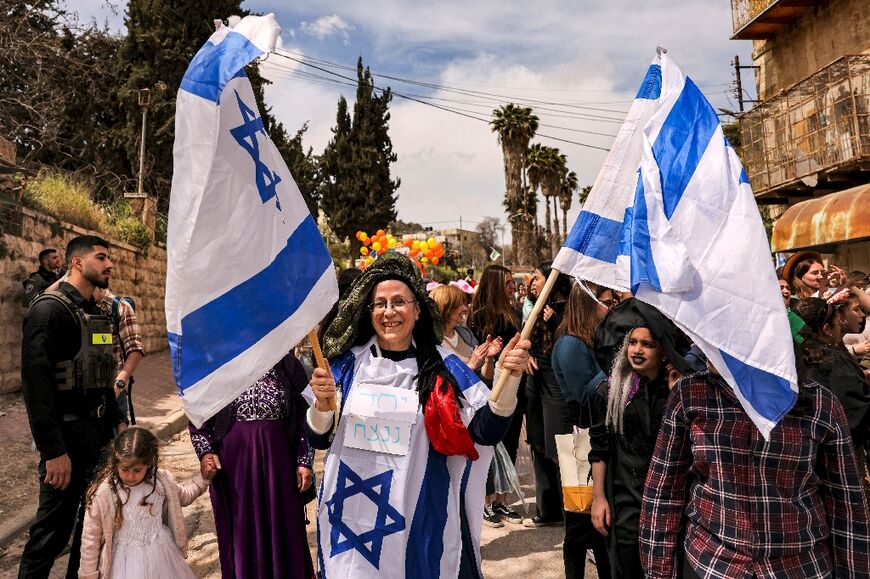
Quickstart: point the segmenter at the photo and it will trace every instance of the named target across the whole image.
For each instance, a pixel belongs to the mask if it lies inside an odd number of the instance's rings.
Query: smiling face
[[[463,303],[456,307],[449,313],[444,321],[445,325],[445,331],[448,327],[452,328],[465,322],[468,309],[467,304]]]
[[[118,466],[118,475],[125,486],[130,487],[136,486],[142,482],[148,473],[149,466],[139,461],[127,461],[125,462],[121,462]]]
[[[819,289],[820,279],[822,277],[823,267],[821,263],[814,261],[807,272],[801,277],[801,281],[808,286],[814,289]]]
[[[382,348],[393,351],[405,351],[411,346],[412,332],[420,313],[420,308],[410,288],[403,282],[396,280],[388,280],[380,283],[375,287],[370,304],[373,304],[371,315],[371,321],[378,338],[378,343]],[[400,306],[394,305],[400,301],[405,303]]]
[[[637,327],[629,335],[627,350],[628,360],[633,370],[639,374],[650,379],[658,377],[662,371],[665,357],[662,347],[647,328]]]

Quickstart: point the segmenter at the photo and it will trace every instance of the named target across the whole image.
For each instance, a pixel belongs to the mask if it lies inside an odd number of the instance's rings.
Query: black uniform
[[[25,308],[31,303],[35,297],[43,292],[63,275],[62,271],[55,272],[51,271],[40,265],[39,269],[31,274],[27,279],[22,282],[24,291],[22,300]]]
[[[21,559],[19,577],[47,577],[56,558],[66,545],[75,526],[75,537],[70,553],[67,577],[76,577],[79,565],[82,524],[84,513],[82,498],[100,460],[102,449],[112,438],[112,429],[121,421],[109,381],[106,387],[62,390],[57,387],[57,364],[74,359],[82,344],[82,330],[78,320],[62,302],[46,297],[34,303],[26,315],[23,324],[22,357],[22,388],[32,433],[40,455],[39,472],[39,508]],[[70,484],[64,491],[43,483],[46,461],[64,455],[68,455],[72,465]],[[85,300],[71,284],[61,282],[59,290],[88,315],[101,315],[93,300]]]
[[[640,561],[638,545],[638,531],[640,511],[644,487],[669,392],[667,381],[662,377],[651,380],[641,376],[639,389],[624,409],[623,418],[623,435],[606,426],[608,382],[604,382],[598,387],[596,398],[592,403],[593,423],[590,433],[591,449],[589,453],[590,462],[604,461],[606,465],[605,494],[609,504],[611,516],[611,528],[607,539],[613,578],[631,579],[644,576]]]

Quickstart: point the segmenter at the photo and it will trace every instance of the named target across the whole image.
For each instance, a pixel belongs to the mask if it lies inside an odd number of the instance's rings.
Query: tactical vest
[[[32,305],[46,299],[53,299],[63,304],[78,323],[81,336],[81,347],[72,360],[58,362],[55,369],[55,384],[58,390],[83,390],[111,388],[114,381],[117,363],[113,349],[112,320],[104,315],[89,315],[81,308],[75,305],[65,293],[58,291],[47,291],[37,298]]]

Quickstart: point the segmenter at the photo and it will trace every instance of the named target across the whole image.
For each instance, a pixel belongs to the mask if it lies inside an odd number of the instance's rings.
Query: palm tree
[[[536,251],[531,224],[534,220],[534,215],[529,212],[529,194],[525,189],[523,180],[526,150],[538,127],[538,118],[530,108],[509,103],[494,110],[491,125],[492,131],[497,133],[503,152],[506,188],[505,203],[508,219],[511,224],[513,254],[521,265],[534,265]]]
[[[552,197],[555,211],[555,198],[558,194],[561,176],[566,170],[566,158],[557,148],[545,146],[536,143],[530,146],[527,155],[527,171],[530,187],[534,190],[540,187],[546,203],[546,224],[545,228],[547,244],[553,252],[558,250],[557,240],[559,236],[558,216],[557,209],[554,214],[555,218],[555,235],[553,231],[553,219],[551,219],[550,202]]]
[[[567,238],[567,211],[571,209],[573,194],[578,188],[578,177],[575,171],[567,171],[563,176],[559,195],[560,205],[563,212],[563,231],[562,244]]]

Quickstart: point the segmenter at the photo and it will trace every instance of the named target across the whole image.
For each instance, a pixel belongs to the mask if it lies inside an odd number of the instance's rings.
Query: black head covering
[[[690,342],[683,332],[676,327],[671,321],[655,308],[634,298],[630,298],[617,304],[602,320],[598,326],[594,342],[595,355],[600,367],[609,374],[615,357],[621,348],[627,334],[636,327],[647,327],[654,337],[661,345],[669,360],[677,370],[684,374],[694,373],[695,369],[682,356],[689,350]]]

